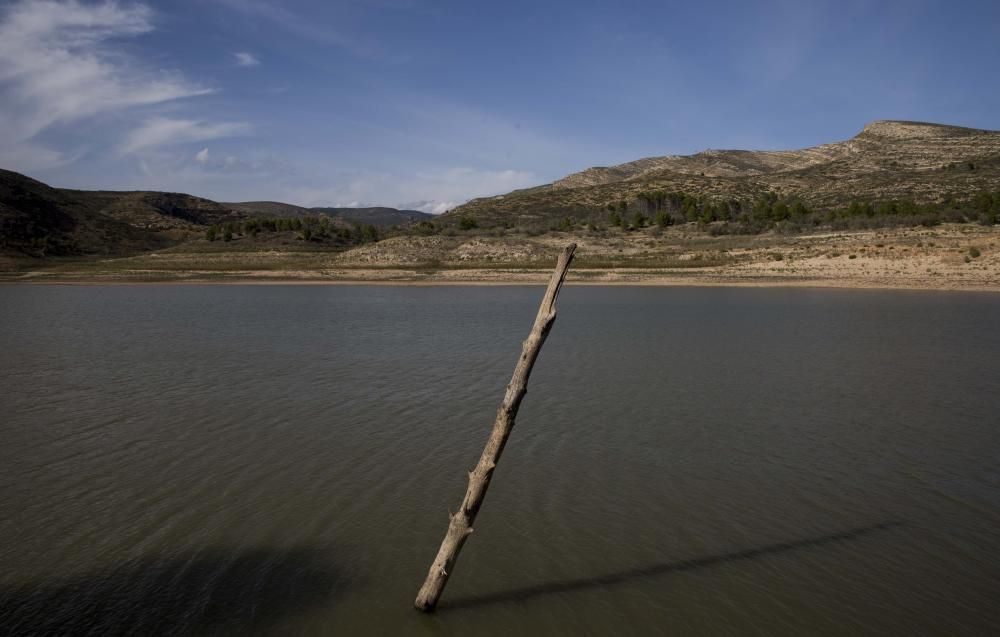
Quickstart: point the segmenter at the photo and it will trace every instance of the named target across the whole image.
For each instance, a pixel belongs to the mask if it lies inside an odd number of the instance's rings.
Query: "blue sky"
[[[791,149],[848,138],[873,119],[910,119],[1000,129],[1000,2],[865,1],[659,2],[372,0],[368,1],[188,0],[132,2],[0,1],[0,165],[62,187],[182,191],[219,200],[279,200],[306,205],[391,205],[440,212],[470,198],[543,183],[592,165],[609,165],[652,155],[693,153],[706,148]]]

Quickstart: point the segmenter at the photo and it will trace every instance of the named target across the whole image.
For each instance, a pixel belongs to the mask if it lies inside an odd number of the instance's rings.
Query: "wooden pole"
[[[547,288],[530,334],[523,344],[523,349],[497,414],[491,434],[477,465],[468,475],[468,488],[459,510],[450,516],[448,529],[426,578],[415,599],[415,607],[421,611],[432,612],[436,606],[463,545],[473,530],[472,525],[485,497],[492,475],[513,427],[520,404],[527,391],[527,383],[534,363],[556,317],[556,300],[576,248],[576,244],[570,244],[561,253]]]

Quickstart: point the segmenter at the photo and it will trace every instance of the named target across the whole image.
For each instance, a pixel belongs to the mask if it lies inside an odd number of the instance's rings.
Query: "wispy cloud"
[[[40,133],[51,127],[71,123],[100,114],[140,106],[153,105],[208,93],[211,89],[189,81],[176,72],[151,69],[107,46],[108,40],[147,33],[153,29],[151,9],[140,4],[126,6],[115,2],[83,4],[74,0],[26,0],[9,6],[0,15],[0,138],[4,139],[3,160],[24,167],[51,165],[64,159],[61,152],[43,147],[33,140]]]
[[[132,153],[142,150],[170,144],[201,141],[229,137],[248,135],[251,131],[249,124],[240,122],[208,123],[203,121],[157,117],[148,120],[129,134],[120,149],[121,153]]]
[[[206,164],[209,160],[209,150],[206,146],[193,157],[195,161],[201,164]]]
[[[237,65],[243,67],[249,67],[258,66],[260,63],[259,59],[251,53],[247,52],[238,52],[234,53]]]
[[[381,53],[373,43],[362,41],[347,35],[336,25],[325,22],[308,19],[289,9],[281,3],[264,0],[217,0],[220,4],[246,15],[266,22],[296,36],[320,43],[338,46],[356,55],[363,57],[377,57]]]

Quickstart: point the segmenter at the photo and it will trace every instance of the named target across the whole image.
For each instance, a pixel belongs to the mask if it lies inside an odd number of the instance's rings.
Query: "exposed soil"
[[[931,228],[907,228],[797,235],[713,236],[688,226],[659,231],[584,233],[551,233],[546,235],[398,237],[346,251],[295,252],[270,249],[253,251],[233,245],[230,251],[209,252],[179,248],[127,258],[64,262],[35,270],[27,263],[3,276],[4,281],[65,283],[82,282],[253,282],[487,284],[544,282],[560,248],[571,241],[579,245],[568,281],[575,283],[649,285],[816,286],[833,287],[986,290],[1000,291],[1000,228],[955,223]]]

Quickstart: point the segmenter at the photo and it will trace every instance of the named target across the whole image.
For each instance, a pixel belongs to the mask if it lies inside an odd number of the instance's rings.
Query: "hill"
[[[3,252],[36,256],[103,255],[129,254],[158,248],[175,243],[184,237],[184,229],[196,223],[195,219],[215,219],[226,215],[208,202],[187,196],[162,193],[125,193],[91,192],[56,189],[20,174],[0,169],[0,248]]]
[[[283,218],[291,219],[315,216],[316,212],[308,208],[286,203],[271,201],[251,201],[249,202],[226,202],[222,205],[252,217]]]
[[[369,224],[379,227],[404,226],[424,220],[432,219],[435,215],[415,210],[403,210],[387,207],[350,208],[340,207],[317,207],[310,210],[352,223],[362,223]]]
[[[475,199],[443,215],[443,220],[472,217],[481,225],[545,223],[562,217],[591,218],[607,212],[609,206],[629,210],[646,210],[649,191],[686,195],[708,201],[751,202],[770,193],[800,201],[815,211],[847,206],[853,201],[874,202],[908,198],[917,203],[937,203],[949,197],[970,197],[976,192],[1000,189],[1000,132],[920,122],[874,121],[849,140],[797,150],[761,151],[737,150],[708,150],[693,155],[652,157],[610,167],[589,168],[546,185],[494,197]]]

